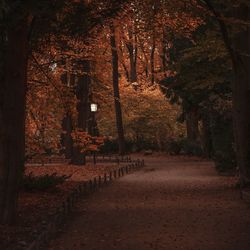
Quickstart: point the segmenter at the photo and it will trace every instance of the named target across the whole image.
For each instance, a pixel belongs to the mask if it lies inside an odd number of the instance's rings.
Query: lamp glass
[[[98,110],[97,105],[98,104],[92,103],[90,107],[91,107],[91,112],[97,112],[97,108]]]

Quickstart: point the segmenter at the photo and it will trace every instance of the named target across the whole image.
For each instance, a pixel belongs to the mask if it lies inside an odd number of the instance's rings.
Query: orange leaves
[[[90,135],[86,132],[78,130],[74,130],[71,134],[73,141],[75,146],[79,147],[82,153],[87,152],[98,151],[100,146],[103,145],[104,141],[104,138],[102,137],[94,137]]]

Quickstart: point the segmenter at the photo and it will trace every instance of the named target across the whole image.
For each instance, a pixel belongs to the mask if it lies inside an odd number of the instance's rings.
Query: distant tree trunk
[[[127,48],[129,53],[130,71],[130,75],[129,79],[131,83],[137,82],[137,63],[138,51],[137,40],[137,36],[135,35],[130,31],[128,31],[130,41],[126,43]]]
[[[137,45],[135,48],[134,46],[130,53],[130,80],[133,84],[133,82],[137,82]]]
[[[233,102],[234,120],[237,157],[238,166],[240,170],[240,174],[241,182],[243,186],[250,186],[250,26],[245,26],[247,27],[243,28],[238,32],[233,41],[233,47],[235,54],[235,58],[236,60],[234,64],[235,79],[233,83]],[[235,10],[234,14],[234,18],[250,23],[250,8],[243,4]]]
[[[199,119],[197,111],[195,108],[193,108],[187,112],[186,113],[186,122],[187,134],[187,138],[190,143],[197,143],[199,138],[199,129],[198,125],[199,123]]]
[[[149,60],[147,56],[146,52],[144,48],[143,42],[140,40],[139,41],[140,48],[143,54],[144,60],[143,59],[145,71],[145,75],[148,79],[149,73],[149,68],[148,70],[149,66]]]
[[[203,151],[204,157],[209,158],[211,158],[212,154],[212,137],[211,133],[210,124],[209,114],[207,115],[202,117],[202,121],[201,138]]]
[[[124,70],[127,81],[130,82],[130,75],[125,62],[124,59],[123,50],[121,44],[120,44],[119,48],[120,56],[119,54],[120,58],[120,61]]]
[[[63,151],[66,159],[71,159],[73,154],[73,142],[71,134],[73,129],[72,122],[72,118],[70,113],[68,111],[62,122],[62,126],[63,132],[62,139]]]
[[[166,71],[167,69],[167,42],[165,29],[163,30],[162,39],[162,52],[161,56],[162,66],[162,72],[164,73],[164,77],[167,77]]]
[[[1,94],[2,98],[0,102],[0,223],[5,224],[10,224],[15,222],[17,213],[17,204],[19,187],[19,183],[21,179],[24,168],[25,146],[25,105],[26,99],[27,69],[28,41],[28,19],[24,18],[19,20],[16,24],[9,28],[7,32],[7,45],[4,71],[5,69],[5,74],[4,85],[1,81]]]
[[[89,91],[91,82],[90,71],[90,62],[87,60],[82,60],[81,63],[82,69],[84,73],[78,78],[76,90],[76,95],[78,100],[77,109],[78,113],[77,128],[82,131],[87,131],[88,123],[88,119],[90,115],[89,108],[90,105],[89,100]],[[79,147],[74,147],[73,152],[72,160],[72,164],[79,165],[84,165],[86,162],[85,158],[85,154],[81,152]]]
[[[155,35],[153,35],[152,42],[152,47],[150,57],[151,74],[151,85],[154,85],[155,81],[155,62],[154,58],[155,54],[155,50],[156,46],[155,41]]]
[[[66,111],[65,117],[63,118],[62,125],[62,130],[63,132],[61,136],[62,145],[63,149],[62,152],[63,152],[66,159],[71,159],[73,154],[73,142],[71,133],[72,133],[73,128],[71,110],[70,111],[69,107],[65,107]],[[63,74],[61,78],[62,82],[69,87],[73,84],[72,80],[74,77],[68,73],[64,74]]]
[[[111,27],[111,32],[110,41],[112,53],[112,61],[113,79],[114,99],[116,115],[116,123],[118,135],[119,153],[121,155],[125,153],[125,142],[123,126],[122,115],[121,105],[120,101],[119,84],[119,75],[118,60],[118,56],[116,43],[115,34],[115,29],[113,25]]]

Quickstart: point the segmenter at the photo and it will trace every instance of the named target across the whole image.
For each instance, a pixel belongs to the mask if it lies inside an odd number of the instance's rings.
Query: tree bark
[[[73,129],[72,122],[71,114],[68,111],[62,122],[62,127],[63,131],[62,140],[63,152],[66,159],[71,159],[73,155],[73,142],[71,134]]]
[[[155,50],[156,46],[155,41],[155,35],[153,35],[152,42],[152,47],[150,56],[150,60],[151,74],[151,85],[154,85],[155,79],[155,62],[154,58],[155,54]]]
[[[125,152],[125,142],[123,126],[122,113],[121,105],[120,101],[119,84],[119,75],[118,60],[118,56],[116,43],[115,34],[115,29],[113,25],[111,25],[111,32],[110,41],[112,53],[112,64],[113,82],[114,98],[116,117],[116,122],[118,137],[119,150],[119,154],[123,155]]]
[[[129,42],[126,43],[126,47],[127,47],[129,53],[130,71],[130,76],[129,78],[131,83],[133,83],[137,82],[137,57],[138,52],[137,39],[136,35],[135,35],[130,31],[128,31],[129,37]],[[136,85],[135,86],[136,88]]]
[[[77,83],[76,94],[78,100],[77,109],[78,113],[77,128],[81,131],[85,131],[86,133],[88,126],[88,120],[90,116],[90,110],[89,105],[90,107],[89,98],[89,93],[91,81],[90,72],[90,62],[87,60],[82,60],[81,63],[83,73],[79,78]],[[85,165],[86,161],[85,156],[85,154],[81,152],[79,147],[75,146],[73,150],[73,155],[71,160],[72,164],[79,165]]]
[[[163,29],[162,40],[162,52],[161,56],[162,66],[162,71],[164,75],[164,77],[167,77],[166,70],[167,72],[167,38],[165,29]]]
[[[61,140],[63,149],[62,152],[64,155],[66,159],[71,159],[73,154],[73,143],[72,136],[71,134],[73,130],[72,117],[70,108],[65,106],[65,116],[62,121],[62,130],[63,132],[61,136]],[[71,80],[75,78],[73,76],[68,73],[66,73],[62,75],[61,79],[63,83],[66,86],[70,87],[74,82],[74,79],[73,81]]]
[[[27,67],[28,43],[28,17],[20,20],[14,25],[8,29],[7,34],[8,39],[5,60],[5,74],[4,85],[2,82],[1,85],[2,99],[0,105],[0,126],[1,124],[0,133],[0,222],[4,224],[10,224],[15,222],[17,214],[17,205],[19,186],[24,168],[25,152],[25,111],[26,99]]]

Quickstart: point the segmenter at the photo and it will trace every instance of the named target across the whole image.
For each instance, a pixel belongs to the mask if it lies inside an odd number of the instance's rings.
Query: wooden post
[[[93,185],[92,180],[89,180],[89,191],[92,191]]]
[[[67,213],[71,211],[71,201],[70,197],[67,197]]]
[[[97,178],[95,176],[93,181],[94,185],[94,189],[97,189]]]
[[[84,182],[83,185],[83,191],[85,196],[88,192],[87,188],[88,190],[87,183],[88,182]]]
[[[82,187],[81,183],[78,187],[78,189],[81,196],[82,193]]]
[[[65,202],[63,202],[62,204],[63,212],[64,217],[67,213],[67,207]]]

